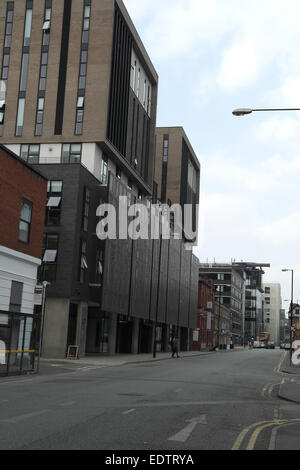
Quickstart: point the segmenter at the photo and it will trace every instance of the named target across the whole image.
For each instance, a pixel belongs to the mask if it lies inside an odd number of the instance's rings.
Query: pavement
[[[290,356],[289,352],[286,352],[285,360],[284,361],[281,370],[282,373],[286,374],[286,378],[284,378],[280,386],[278,394],[279,398],[288,401],[295,403],[300,404],[300,365],[290,365]]]

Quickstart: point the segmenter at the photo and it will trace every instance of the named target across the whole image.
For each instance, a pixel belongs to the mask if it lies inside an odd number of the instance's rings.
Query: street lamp
[[[41,352],[43,339],[44,321],[45,312],[46,296],[46,292],[47,286],[52,285],[48,282],[43,280],[42,285],[42,304],[41,321],[40,325],[39,344],[38,362],[37,365],[37,373],[39,372],[40,364]]]
[[[300,108],[288,108],[268,109],[256,109],[244,108],[240,108],[235,110],[231,113],[235,116],[239,117],[251,114],[254,112],[269,112],[288,111],[300,111]]]
[[[291,272],[291,305],[290,310],[291,314],[290,325],[290,366],[292,366],[292,359],[293,351],[292,347],[293,337],[293,301],[294,281],[294,270],[292,269],[282,269],[282,272]]]

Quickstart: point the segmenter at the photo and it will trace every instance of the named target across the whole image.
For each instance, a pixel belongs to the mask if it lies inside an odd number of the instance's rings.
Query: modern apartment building
[[[277,346],[280,345],[280,330],[282,303],[281,292],[281,288],[280,284],[273,283],[269,284],[263,284],[264,293],[265,313],[266,331],[270,333],[270,337],[271,341],[274,341]]]
[[[140,202],[149,208],[152,197],[155,157],[155,135],[158,76],[122,1],[118,0],[17,0],[0,2],[0,51],[1,77],[7,89],[0,103],[0,142],[49,179],[42,266],[39,279],[48,281],[43,349],[44,356],[64,357],[68,345],[79,345],[81,354],[150,352],[156,339],[158,349],[167,349],[170,330],[179,331],[182,348],[189,348],[192,328],[196,325],[198,278],[198,260],[177,240],[99,240],[96,235],[97,207],[102,203],[110,203],[117,208],[119,196],[128,196],[128,204]]]
[[[35,289],[37,281],[37,271],[41,264],[43,232],[45,213],[46,192],[47,182],[43,176],[14,154],[0,145],[0,286],[0,349],[8,351],[21,351],[7,354],[5,359],[0,361],[0,374],[19,373],[23,370],[33,369],[34,352],[30,353],[33,339]]]
[[[159,200],[162,203],[171,206],[174,204],[180,204],[183,210],[186,205],[191,205],[191,222],[189,225],[183,216],[183,222],[187,231],[196,233],[198,229],[197,223],[198,219],[200,187],[200,177],[201,167],[197,157],[185,132],[182,127],[160,127],[156,129],[155,158],[155,167],[153,189],[154,198]],[[189,238],[188,232],[185,238]]]

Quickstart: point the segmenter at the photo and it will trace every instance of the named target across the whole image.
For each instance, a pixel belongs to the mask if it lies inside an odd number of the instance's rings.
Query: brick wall
[[[14,158],[11,153],[7,152],[0,147],[0,244],[6,247],[37,258],[41,258],[42,252],[42,245],[45,216],[45,211],[47,192],[47,181],[17,158]],[[30,237],[29,244],[25,244],[19,241],[19,225],[21,210],[21,204],[23,198],[33,203]]]
[[[204,277],[201,277],[199,284],[198,297],[198,340],[193,342],[192,350],[202,350],[205,344],[205,349],[212,349],[215,345],[215,331],[218,325],[216,324],[215,305],[214,285],[212,280]],[[208,319],[208,315],[210,315],[211,321],[211,328],[207,330]],[[212,310],[208,312],[207,308],[208,302],[212,302]]]

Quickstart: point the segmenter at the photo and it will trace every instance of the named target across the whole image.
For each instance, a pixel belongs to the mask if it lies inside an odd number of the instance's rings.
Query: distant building
[[[272,283],[268,284],[263,284],[264,293],[265,317],[266,331],[270,333],[270,337],[271,341],[274,341],[276,345],[280,345],[280,327],[282,304],[281,292],[281,288],[280,284]]]
[[[198,308],[198,324],[193,333],[193,350],[211,350],[216,347],[223,349],[230,347],[232,338],[232,318],[230,308],[226,307],[219,302],[215,300],[215,288],[213,280],[204,276],[200,276],[199,283]]]
[[[17,156],[0,145],[0,276],[0,340],[4,342],[7,350],[21,351],[30,349],[34,322],[33,318],[38,269],[41,264],[47,181],[39,172],[35,170]],[[0,373],[18,372],[23,368],[30,367],[34,354],[13,353],[8,355],[6,365],[0,365]]]
[[[288,319],[286,315],[285,310],[281,309],[283,310],[280,310],[280,344],[285,342],[286,332],[287,325],[288,323]]]
[[[200,278],[203,276],[213,280],[215,291],[215,300],[219,302],[230,310],[232,317],[232,337],[235,344],[242,344],[244,333],[244,309],[245,305],[244,301],[245,289],[245,273],[243,268],[229,264],[216,264],[200,264],[199,274]]]
[[[213,280],[200,276],[199,280],[198,303],[198,312],[197,327],[193,333],[193,350],[212,350],[216,344],[215,331],[216,327],[215,308],[215,292]]]
[[[245,341],[248,342],[252,340],[259,340],[260,334],[265,332],[266,328],[264,316],[264,306],[262,282],[264,272],[263,272],[261,268],[253,267],[249,267],[245,269],[246,278],[245,291]]]

